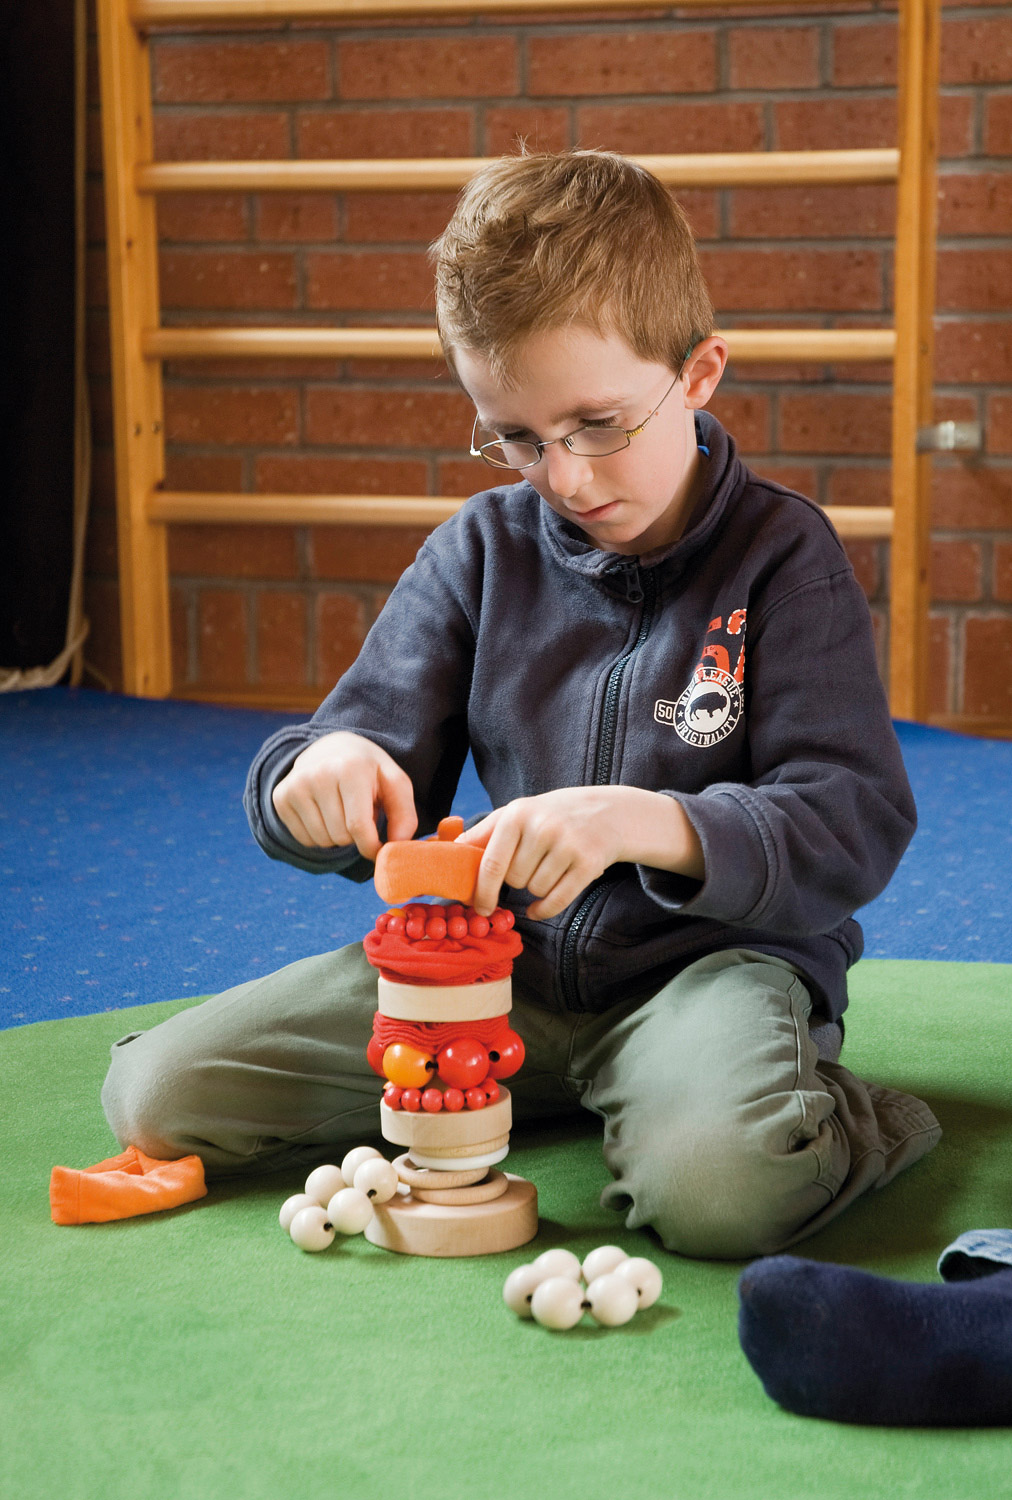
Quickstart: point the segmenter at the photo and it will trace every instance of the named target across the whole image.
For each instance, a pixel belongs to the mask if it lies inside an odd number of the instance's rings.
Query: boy
[[[502,899],[514,909],[526,947],[514,970],[514,1024],[525,1040],[528,1060],[512,1089],[517,1120],[590,1109],[604,1120],[604,1157],[614,1179],[603,1199],[681,1254],[729,1259],[773,1251],[815,1231],[862,1191],[884,1183],[936,1143],[939,1126],[921,1101],[861,1082],[838,1064],[848,967],[862,951],[852,912],[884,888],[914,830],[913,803],[877,673],[868,610],[836,535],[817,506],[748,472],[721,426],[704,412],[726,364],[685,218],[655,178],[616,155],[581,152],[498,160],[471,182],[436,247],[437,322],[448,362],[477,408],[471,450],[506,474],[431,536],[396,588],[358,658],[310,722],[273,735],[251,768],[245,806],[265,851],[307,869],[367,878],[382,840],[429,833],[447,812],[469,747],[495,810],[462,836],[484,850],[474,904],[487,913]],[[376,1127],[379,1084],[365,1063],[376,981],[357,944],[235,989],[115,1048],[104,1100],[116,1134],[156,1156],[200,1152],[210,1173],[311,1164]]]

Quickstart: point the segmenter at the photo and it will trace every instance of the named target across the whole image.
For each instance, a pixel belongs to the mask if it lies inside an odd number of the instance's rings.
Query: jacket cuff
[[[651,867],[640,866],[640,879],[646,893],[662,907],[680,914],[742,925],[752,925],[769,881],[770,855],[760,829],[747,809],[735,795],[735,789],[711,787],[706,793],[693,795],[663,791],[681,804],[700,840],[703,852],[705,875],[702,882]]]
[[[374,866],[360,855],[354,845],[335,850],[309,848],[296,841],[277,815],[272,798],[273,789],[288,772],[298,755],[312,740],[311,736],[304,741],[278,738],[267,742],[250,771],[243,800],[250,827],[258,843],[270,857],[314,874],[339,873],[357,882],[364,882],[372,877]]]

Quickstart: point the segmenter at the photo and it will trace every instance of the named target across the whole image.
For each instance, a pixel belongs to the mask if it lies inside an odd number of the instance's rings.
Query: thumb
[[[459,835],[455,842],[481,848],[486,847],[499,818],[499,810],[493,810],[476,824]]]

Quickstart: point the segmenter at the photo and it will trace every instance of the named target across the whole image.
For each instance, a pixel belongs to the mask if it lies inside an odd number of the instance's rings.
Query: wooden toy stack
[[[405,1150],[394,1163],[401,1181],[410,1191],[379,1205],[365,1235],[373,1244],[404,1253],[446,1257],[486,1254],[514,1248],[534,1238],[538,1225],[536,1189],[528,1181],[498,1169],[508,1152],[512,1117],[510,1092],[499,1080],[512,1076],[524,1061],[523,1041],[510,1027],[512,962],[522,948],[511,913],[499,908],[487,919],[470,908],[481,850],[453,842],[464,827],[459,817],[442,820],[435,840],[387,843],[376,861],[375,884],[382,898],[397,905],[381,915],[363,943],[369,961],[379,970],[377,1011],[367,1058],[386,1084],[380,1112],[383,1138]],[[448,907],[416,900],[423,895],[450,900]]]

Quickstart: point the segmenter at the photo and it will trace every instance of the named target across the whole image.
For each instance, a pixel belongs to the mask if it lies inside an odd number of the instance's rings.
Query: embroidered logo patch
[[[729,672],[717,667],[705,665],[697,668],[689,685],[674,706],[660,701],[655,705],[655,718],[672,724],[681,738],[692,747],[705,748],[721,741],[732,733],[741,716],[743,704],[741,686]]]

